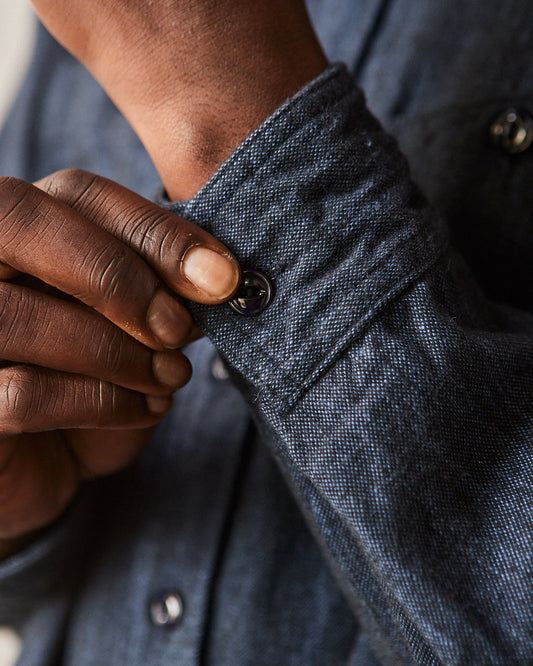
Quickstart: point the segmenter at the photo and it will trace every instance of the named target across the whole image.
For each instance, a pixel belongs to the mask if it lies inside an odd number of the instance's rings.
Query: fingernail
[[[231,296],[237,287],[239,277],[237,268],[235,263],[218,253],[201,246],[193,246],[186,254],[182,262],[181,268],[183,275],[199,289],[210,296],[222,299]]]
[[[162,414],[167,412],[171,409],[172,405],[172,398],[169,396],[158,396],[146,395],[146,401],[148,409],[152,414]]]
[[[173,389],[176,389],[183,385],[186,378],[186,373],[184,370],[183,357],[177,352],[173,353],[167,352],[154,352],[152,362],[153,374],[158,382]]]
[[[178,347],[184,341],[191,326],[190,316],[185,309],[168,294],[163,291],[158,291],[153,298],[147,313],[147,322],[154,335],[158,338],[161,343],[170,348]]]

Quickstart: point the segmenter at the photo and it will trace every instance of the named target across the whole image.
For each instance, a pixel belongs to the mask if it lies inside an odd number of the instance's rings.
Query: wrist
[[[292,23],[286,18],[281,23],[284,27],[281,34],[278,25],[267,28],[254,14],[259,23],[253,30],[244,19],[241,26],[231,26],[232,35],[202,41],[195,50],[195,58],[185,58],[186,65],[178,65],[166,50],[157,50],[142,69],[134,66],[129,70],[135,81],[122,77],[119,83],[105,86],[128,119],[148,150],[172,200],[190,198],[204,185],[218,168],[248,136],[286,100],[325,69],[327,61],[306,17]]]
[[[148,3],[123,0],[100,0],[97,11],[90,10],[86,2],[69,2],[69,12],[59,11],[62,4],[48,0],[32,0],[41,18],[58,40],[89,68],[127,118],[147,148],[172,198],[189,198],[203,185],[232,151],[285,100],[325,69],[327,63],[309,20],[303,0],[271,0],[267,3],[232,0],[177,2],[158,0]]]
[[[171,199],[187,199],[193,196],[210,178],[220,166],[253,131],[259,127],[279,106],[325,69],[327,62],[320,53],[313,59],[308,59],[304,66],[280,67],[265,74],[263,64],[256,69],[263,74],[252,74],[246,79],[243,75],[237,83],[227,83],[226,90],[231,90],[231,94],[227,96],[221,86],[207,83],[193,91],[185,99],[168,96],[160,103],[157,112],[148,114],[125,112],[151,156]]]

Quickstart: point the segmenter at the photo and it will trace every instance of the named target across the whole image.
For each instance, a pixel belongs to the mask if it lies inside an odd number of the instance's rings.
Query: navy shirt
[[[349,66],[333,66],[277,111],[236,152],[192,201],[164,204],[222,239],[244,265],[268,275],[274,287],[274,299],[257,318],[242,317],[228,306],[189,305],[195,321],[209,336],[187,350],[196,373],[138,461],[125,472],[87,485],[72,509],[36,543],[0,566],[0,622],[17,625],[24,638],[21,665],[165,664],[533,664],[532,576],[533,252],[533,150],[525,145],[531,139],[533,6],[525,2],[361,2],[314,0],[309,9],[329,57]],[[153,165],[126,123],[87,72],[41,31],[32,69],[0,142],[1,171],[33,180],[57,169],[74,166],[98,172],[164,202]],[[521,153],[493,129],[499,125],[524,137]]]

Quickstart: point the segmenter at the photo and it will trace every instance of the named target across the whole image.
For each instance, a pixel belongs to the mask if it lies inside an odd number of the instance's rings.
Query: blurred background
[[[31,54],[34,36],[35,25],[30,4],[25,0],[0,0],[0,127],[1,127],[11,103],[24,76]],[[20,641],[12,629],[0,626],[0,666],[12,666],[15,662],[20,649]],[[0,174],[5,175],[2,170],[0,153]]]
[[[0,0],[0,125],[2,124],[10,104],[23,77],[27,67],[32,48],[34,33],[34,21],[31,6],[27,0]]]

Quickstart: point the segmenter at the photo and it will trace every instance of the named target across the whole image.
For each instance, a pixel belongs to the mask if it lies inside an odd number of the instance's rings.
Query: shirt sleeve
[[[312,526],[383,663],[460,664],[526,664],[533,660],[531,543],[533,522],[532,510],[533,316],[487,301],[460,258],[448,245],[446,230],[409,177],[409,168],[396,144],[367,110],[363,95],[343,66],[333,66],[279,110],[236,151],[195,198],[168,207],[221,239],[245,266],[264,273],[273,284],[273,299],[265,310],[254,318],[241,316],[230,307],[189,304],[196,322],[215,343],[250,404],[261,432],[283,467]]]

